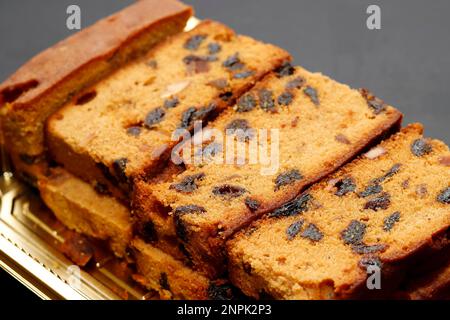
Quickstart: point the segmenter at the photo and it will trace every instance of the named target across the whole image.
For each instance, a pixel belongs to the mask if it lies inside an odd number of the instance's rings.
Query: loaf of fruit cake
[[[235,232],[263,214],[293,199],[306,187],[332,172],[351,159],[365,148],[389,133],[398,129],[402,114],[366,90],[357,91],[318,73],[311,73],[300,67],[293,67],[287,63],[259,83],[249,92],[239,98],[234,108],[227,110],[208,126],[203,135],[215,129],[232,141],[225,147],[225,141],[204,141],[200,149],[192,152],[196,155],[203,155],[203,160],[196,164],[196,156],[190,164],[184,159],[187,170],[169,182],[156,185],[144,182],[136,183],[133,206],[138,226],[151,225],[147,230],[154,230],[157,238],[162,236],[176,239],[185,246],[196,268],[213,277],[224,272],[225,241]],[[273,165],[264,161],[250,162],[259,148],[250,148],[256,144],[267,149],[269,154],[275,155]],[[239,155],[230,163],[219,161],[235,153],[231,152],[224,156],[227,147],[235,144],[252,151]],[[260,129],[268,129],[266,140]]]
[[[175,0],[141,0],[117,13],[106,18],[62,41],[31,59],[0,85],[0,123],[3,139],[17,171],[33,183],[46,169],[44,135],[44,121],[75,94],[87,86],[90,85],[133,58],[140,55],[166,37],[181,32],[192,13],[191,8]]]
[[[136,177],[151,177],[160,169],[161,163],[167,159],[172,148],[178,141],[174,134],[192,128],[196,120],[206,120],[221,111],[263,76],[291,57],[285,51],[274,46],[257,41],[245,36],[236,35],[231,29],[217,22],[204,21],[191,31],[177,35],[160,44],[144,58],[122,68],[106,79],[85,91],[50,117],[46,129],[49,154],[71,172],[89,182],[100,184],[118,197],[126,198]]]
[[[415,124],[407,127],[390,139],[377,146],[323,181],[313,186],[293,200],[269,213],[265,217],[239,233],[227,244],[230,280],[246,294],[255,298],[267,296],[277,299],[327,299],[357,297],[365,293],[368,267],[378,267],[382,278],[380,290],[388,290],[394,279],[399,281],[406,270],[417,265],[417,261],[432,261],[434,255],[440,252],[448,246],[448,232],[450,225],[450,151],[443,142],[422,137],[422,126]]]

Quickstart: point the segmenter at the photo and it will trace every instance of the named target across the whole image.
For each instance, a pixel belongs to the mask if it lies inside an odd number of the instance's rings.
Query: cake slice
[[[36,178],[44,173],[46,166],[44,150],[44,123],[46,119],[81,89],[95,82],[134,57],[140,55],[164,38],[182,31],[192,12],[191,8],[175,0],[141,0],[117,13],[88,27],[39,54],[24,65],[0,85],[0,126],[8,152],[12,155],[16,170],[30,178],[29,181],[36,182]]]
[[[162,237],[176,239],[183,244],[193,261],[195,268],[211,276],[217,276],[225,271],[225,242],[231,235],[263,214],[293,199],[305,188],[338,168],[379,139],[398,129],[402,114],[366,90],[357,91],[318,73],[311,73],[301,68],[285,64],[240,98],[235,106],[218,117],[203,133],[204,139],[193,138],[202,143],[189,152],[182,148],[180,154],[188,169],[171,181],[155,185],[144,182],[136,183],[133,207],[138,225],[150,225],[155,231],[155,239]],[[226,152],[229,146],[243,147],[244,153],[239,154],[235,151]],[[208,136],[208,132],[222,133],[222,139]],[[266,150],[269,157],[263,157]],[[231,154],[231,161],[226,161]]]
[[[93,238],[107,241],[115,254],[120,257],[126,257],[126,250],[132,239],[132,225],[129,209],[110,196],[100,194],[90,185],[61,168],[52,168],[49,177],[41,178],[38,184],[41,196],[44,202],[61,222],[70,229],[86,235]]]
[[[245,36],[236,35],[231,29],[217,22],[204,21],[191,31],[177,35],[160,44],[143,59],[122,68],[95,86],[87,90],[61,109],[50,118],[47,125],[47,140],[49,151],[53,159],[84,180],[101,184],[119,197],[113,190],[118,185],[125,195],[131,190],[133,181],[138,177],[148,178],[154,175],[169,156],[172,148],[182,138],[173,136],[178,130],[182,132],[191,130],[196,120],[206,120],[218,113],[255,83],[260,78],[289,58],[286,52],[274,46],[262,43]]]
[[[300,195],[292,201],[273,211],[244,231],[239,232],[228,244],[230,280],[246,294],[256,298],[267,296],[277,299],[327,299],[355,297],[365,292],[368,266],[378,267],[382,275],[381,290],[387,290],[393,279],[400,280],[405,271],[416,266],[416,261],[432,261],[434,255],[448,246],[448,232],[450,225],[450,186],[449,149],[443,142],[422,137],[421,125],[410,125],[391,138]]]

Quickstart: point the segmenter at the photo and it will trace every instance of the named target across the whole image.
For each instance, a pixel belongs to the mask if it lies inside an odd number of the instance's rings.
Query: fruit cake
[[[222,114],[203,131],[207,138],[208,128],[230,133],[226,136],[232,138],[230,143],[250,148],[256,142],[279,154],[278,169],[265,171],[269,166],[262,161],[252,162],[248,152],[240,159],[238,154],[233,164],[224,164],[215,159],[224,160],[225,141],[204,141],[199,150],[193,151],[194,155],[203,155],[203,162],[186,164],[187,170],[170,182],[155,185],[143,183],[136,184],[134,199],[134,212],[140,225],[151,224],[156,234],[179,239],[185,246],[198,268],[212,276],[216,276],[224,271],[224,242],[232,234],[265,212],[269,211],[294,198],[306,187],[330,173],[352,158],[367,146],[391,131],[398,129],[402,114],[366,90],[356,91],[319,73],[313,73],[286,63],[259,83],[250,91],[239,98],[235,106]],[[275,142],[276,134],[267,142],[257,129],[278,129],[278,143]]]
[[[234,297],[233,290],[230,285],[226,280],[211,280],[202,274],[191,269],[181,262],[175,259],[170,255],[138,238],[132,241],[133,254],[139,274],[135,279],[148,289],[157,291],[161,299],[211,300],[228,300]]]
[[[204,21],[191,31],[177,35],[160,44],[143,59],[123,67],[108,78],[80,94],[51,117],[46,126],[48,148],[52,157],[73,173],[90,182],[94,181],[110,189],[118,186],[125,196],[131,190],[133,180],[137,177],[150,177],[160,170],[160,163],[168,158],[171,149],[178,141],[172,134],[191,129],[197,120],[206,120],[218,113],[263,76],[290,58],[288,53],[274,46],[257,41],[245,36],[236,35],[231,29],[217,22]]]
[[[421,260],[432,261],[432,257],[448,246],[450,221],[450,151],[443,142],[422,137],[422,125],[415,124],[407,127],[390,139],[382,143],[289,202],[265,215],[262,219],[237,234],[227,245],[230,280],[247,295],[257,298],[267,296],[277,299],[320,299],[353,297],[363,293],[366,286],[367,267],[378,266],[384,279],[400,279],[401,274]],[[390,280],[381,281],[382,289],[389,284]]]
[[[129,209],[110,196],[100,194],[90,185],[61,168],[52,168],[49,176],[40,179],[38,184],[41,196],[44,202],[53,212],[58,219],[68,228],[94,238],[108,241],[112,250],[117,256],[124,257],[128,246],[132,238],[132,225]]]
[[[134,57],[140,55],[161,40],[171,35],[182,31],[192,12],[191,8],[175,0],[141,0],[117,13],[104,19],[64,40],[36,56],[24,65],[0,85],[0,124],[6,146],[14,161],[16,169],[33,180],[45,171],[44,121],[72,96],[83,88],[95,82]]]

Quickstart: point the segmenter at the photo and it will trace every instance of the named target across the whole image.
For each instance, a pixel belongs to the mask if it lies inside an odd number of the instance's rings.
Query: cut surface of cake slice
[[[157,291],[161,299],[204,300],[228,300],[233,298],[233,290],[230,285],[226,280],[210,280],[202,274],[191,269],[181,262],[172,257],[172,256],[149,244],[137,238],[132,241],[133,254],[139,274],[135,279],[148,289]]]
[[[44,121],[75,94],[135,57],[141,55],[157,43],[171,35],[181,32],[192,13],[191,8],[177,1],[142,0],[109,17],[101,20],[37,55],[24,65],[0,85],[0,124],[6,146],[14,161],[16,170],[35,178],[45,173]]]
[[[308,190],[292,201],[271,212],[262,219],[237,234],[228,244],[229,270],[231,279],[245,294],[257,298],[267,295],[277,299],[328,299],[354,297],[366,289],[369,268],[379,267],[380,275],[389,279],[390,274],[397,274],[397,280],[403,271],[416,265],[414,261],[428,259],[448,246],[448,232],[450,225],[450,186],[449,149],[444,143],[423,137],[421,125],[410,125],[394,136]],[[388,285],[390,281],[381,281],[381,289]]]
[[[143,182],[136,184],[133,207],[139,224],[153,224],[156,235],[175,238],[183,243],[198,268],[210,275],[217,275],[224,271],[224,242],[235,232],[263,214],[296,197],[303,189],[335,170],[358,154],[362,150],[392,131],[397,131],[402,114],[365,90],[359,92],[318,73],[311,73],[301,68],[285,64],[275,72],[267,76],[250,91],[239,98],[234,108],[226,110],[203,131],[207,138],[209,130],[223,134],[223,139],[212,138],[204,140],[198,149],[191,152],[183,150],[182,155],[188,169],[171,181],[155,185]],[[185,159],[184,154],[202,155],[202,161],[195,163],[195,156],[190,163]],[[228,153],[229,145],[237,147]],[[244,153],[238,154],[239,147],[244,148]],[[264,158],[264,151],[270,156]],[[228,163],[229,154],[233,160]]]
[[[47,127],[47,141],[51,156],[73,173],[90,182],[95,181],[112,188],[119,186],[125,193],[132,189],[132,181],[138,177],[148,177],[157,173],[162,162],[168,158],[172,147],[176,145],[180,137],[174,138],[173,133],[192,129],[195,120],[206,120],[218,113],[255,83],[260,78],[291,57],[285,51],[274,46],[262,43],[245,36],[236,35],[231,29],[217,22],[204,21],[191,31],[177,35],[160,44],[143,59],[128,65],[83,93],[61,109],[49,119]]]
[[[101,194],[97,191],[89,184],[60,168],[52,168],[50,176],[40,179],[39,186],[41,197],[46,205],[50,208],[57,218],[68,228],[93,238],[108,241],[112,251],[119,257],[125,257],[127,248],[132,239],[132,224],[129,209],[110,196]]]

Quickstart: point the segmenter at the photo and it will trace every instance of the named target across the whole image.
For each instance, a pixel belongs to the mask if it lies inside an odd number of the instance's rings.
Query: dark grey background
[[[198,17],[216,19],[229,25],[239,32],[276,44],[290,51],[295,58],[295,62],[313,71],[320,71],[355,88],[367,87],[389,103],[399,108],[406,115],[405,122],[423,121],[428,135],[450,142],[449,124],[450,120],[450,23],[448,19],[450,8],[450,0],[276,0],[185,0],[195,7]],[[134,1],[126,0],[0,0],[0,80],[4,79],[30,57],[71,33],[65,26],[66,9],[69,4],[79,4],[82,10],[82,23],[84,27]],[[369,4],[379,4],[382,10],[382,30],[371,31],[366,28],[366,9]]]

